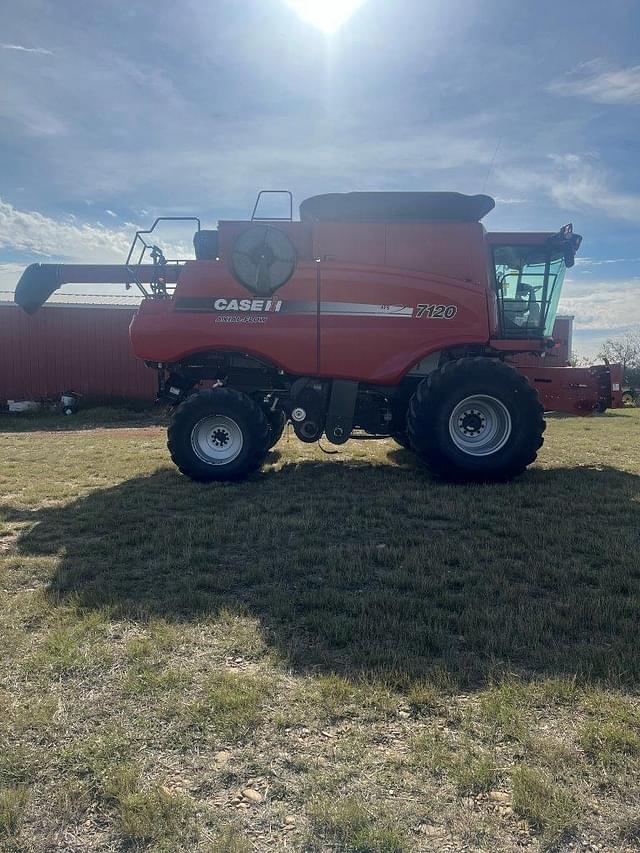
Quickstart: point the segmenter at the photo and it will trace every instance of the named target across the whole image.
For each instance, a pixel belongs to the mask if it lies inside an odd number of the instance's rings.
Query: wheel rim
[[[485,395],[475,395],[466,398],[457,404],[449,418],[449,430],[452,441],[459,450],[471,456],[486,456],[497,452],[505,445],[511,435],[512,427],[511,418],[507,409],[501,401],[493,397]]]
[[[214,415],[202,419],[194,426],[191,435],[191,442],[193,450],[200,460],[211,465],[223,465],[228,464],[237,458],[241,451],[244,443],[242,431],[236,421],[228,417],[220,415]]]

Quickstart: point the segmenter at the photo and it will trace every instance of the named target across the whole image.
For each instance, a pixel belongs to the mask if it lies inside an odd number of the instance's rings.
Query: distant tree
[[[587,356],[579,356],[576,352],[572,352],[570,357],[568,361],[569,366],[574,367],[588,367],[592,366],[594,362],[594,358]]]
[[[640,330],[634,330],[626,333],[617,338],[611,338],[606,341],[599,352],[598,357],[606,363],[619,363],[622,365],[626,381],[631,381],[631,375],[640,369]]]
[[[637,392],[640,392],[640,365],[639,367],[627,368],[625,375],[625,379],[629,386]]]

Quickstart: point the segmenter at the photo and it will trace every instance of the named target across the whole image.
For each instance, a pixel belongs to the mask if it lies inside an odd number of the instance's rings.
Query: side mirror
[[[573,233],[573,225],[570,223],[561,228],[557,234],[550,238],[548,242],[551,247],[561,251],[567,268],[573,267],[575,262],[575,256],[581,244],[582,240],[581,235]]]

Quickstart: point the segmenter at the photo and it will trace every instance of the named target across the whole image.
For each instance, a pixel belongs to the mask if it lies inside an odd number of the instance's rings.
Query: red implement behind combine
[[[568,225],[556,233],[487,233],[479,221],[495,206],[489,197],[442,193],[354,193],[317,196],[302,202],[299,221],[257,219],[246,221],[220,221],[218,230],[204,231],[196,219],[195,260],[170,262],[148,239],[153,229],[138,234],[123,266],[32,265],[24,272],[16,291],[16,301],[31,313],[65,282],[136,284],[145,296],[130,329],[134,352],[159,372],[159,398],[174,407],[168,440],[172,457],[182,472],[201,481],[239,479],[259,467],[289,420],[297,436],[306,443],[325,437],[336,445],[351,439],[390,437],[415,450],[434,472],[452,479],[503,480],[521,473],[535,458],[545,427],[539,394],[546,408],[585,415],[604,405],[619,405],[620,378],[609,368],[544,368],[543,355],[553,344],[551,336],[566,267],[572,266],[581,240]],[[540,368],[515,369],[506,361],[522,353],[541,355]]]

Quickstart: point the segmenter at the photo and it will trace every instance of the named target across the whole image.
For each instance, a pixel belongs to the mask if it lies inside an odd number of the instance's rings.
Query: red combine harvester
[[[619,378],[608,367],[595,374],[564,368],[515,368],[506,361],[523,353],[543,355],[548,349],[566,267],[572,266],[581,239],[568,224],[557,233],[487,233],[479,221],[494,208],[493,198],[452,193],[354,193],[313,196],[301,204],[299,221],[293,221],[291,193],[287,193],[290,214],[285,220],[256,217],[262,191],[249,221],[221,221],[217,230],[197,230],[194,238],[195,260],[168,260],[150,240],[155,228],[137,233],[125,265],[32,265],[25,270],[16,289],[15,301],[32,314],[64,283],[120,283],[137,286],[145,296],[130,329],[134,353],[159,373],[159,398],[174,408],[167,441],[172,458],[182,472],[199,481],[240,479],[259,467],[289,420],[300,441],[315,442],[323,436],[337,446],[351,439],[391,437],[414,450],[437,475],[458,480],[505,480],[521,473],[535,458],[546,428],[537,388],[549,409],[586,414],[603,405],[621,406]]]

